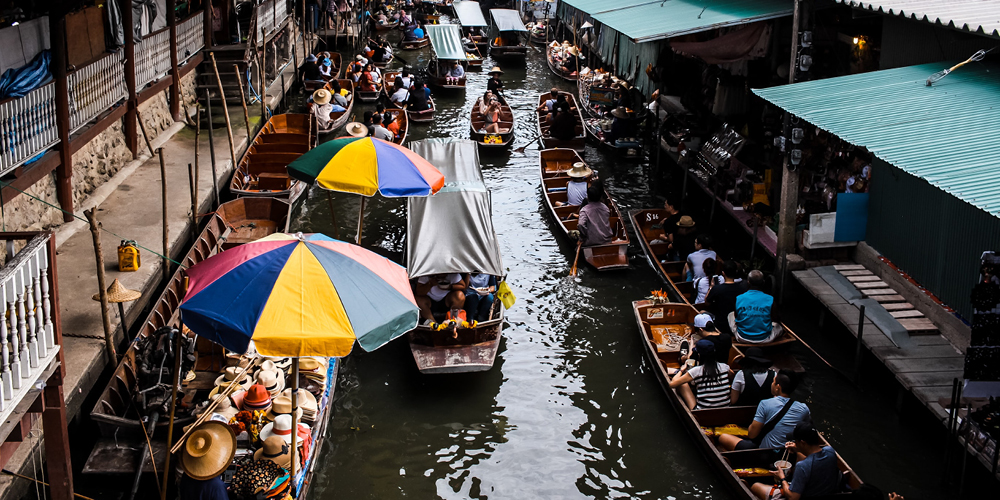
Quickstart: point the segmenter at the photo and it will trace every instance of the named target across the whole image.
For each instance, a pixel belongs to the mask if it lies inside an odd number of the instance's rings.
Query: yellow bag
[[[506,281],[503,281],[498,284],[496,296],[500,299],[506,309],[510,309],[514,304],[516,302],[516,298]]]

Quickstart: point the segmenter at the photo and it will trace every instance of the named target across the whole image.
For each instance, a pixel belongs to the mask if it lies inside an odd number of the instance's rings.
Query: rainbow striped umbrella
[[[253,339],[257,351],[264,355],[287,357],[315,356],[334,357],[350,354],[355,340],[369,352],[416,327],[418,311],[404,268],[368,250],[318,234],[291,234],[278,233],[218,254],[188,269],[188,289],[180,308],[183,323],[196,333],[235,352],[244,353]]]
[[[368,137],[363,138],[345,137],[323,143],[304,154],[288,165],[287,169],[291,177],[309,183],[315,183],[325,189],[371,196],[377,192],[388,197],[428,196],[434,194],[444,186],[444,176],[435,167],[421,157],[405,147],[379,139]]]

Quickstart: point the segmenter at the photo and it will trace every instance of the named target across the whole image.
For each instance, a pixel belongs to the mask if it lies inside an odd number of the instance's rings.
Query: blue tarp
[[[13,97],[19,98],[49,82],[53,78],[49,69],[51,58],[51,50],[43,50],[30,63],[19,68],[8,69],[0,78],[0,100]]]

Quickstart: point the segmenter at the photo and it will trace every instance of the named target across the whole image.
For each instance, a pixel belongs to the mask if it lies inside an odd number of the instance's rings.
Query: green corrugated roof
[[[594,19],[639,42],[645,42],[705,31],[712,29],[787,16],[792,14],[793,0],[664,0],[652,1],[626,0],[622,2],[597,2],[593,0],[571,0],[566,3],[592,14]],[[589,7],[577,7],[577,4]]]
[[[461,41],[461,30],[458,25],[450,24],[426,24],[425,28],[435,54],[438,59],[453,60],[460,60],[464,61],[466,58],[466,53]]]
[[[592,16],[598,13],[646,4],[656,3],[658,4],[663,2],[663,0],[616,0],[612,1],[606,0],[561,0],[561,2],[573,7]]]
[[[777,106],[853,144],[867,148],[877,157],[995,216],[1000,216],[1000,79],[1000,66],[988,63],[974,63],[957,70],[931,87],[924,85],[929,76],[955,63],[941,62],[852,75],[763,89],[753,89],[754,93]]]

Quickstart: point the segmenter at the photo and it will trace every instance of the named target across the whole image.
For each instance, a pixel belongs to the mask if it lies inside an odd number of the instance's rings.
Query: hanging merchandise
[[[118,248],[118,263],[119,271],[124,272],[133,272],[138,270],[141,265],[141,257],[135,241],[129,240],[122,240]]]
[[[106,0],[107,14],[104,19],[107,25],[105,31],[105,46],[108,51],[115,51],[120,47],[124,45],[124,31],[122,25],[122,16],[117,0]]]

